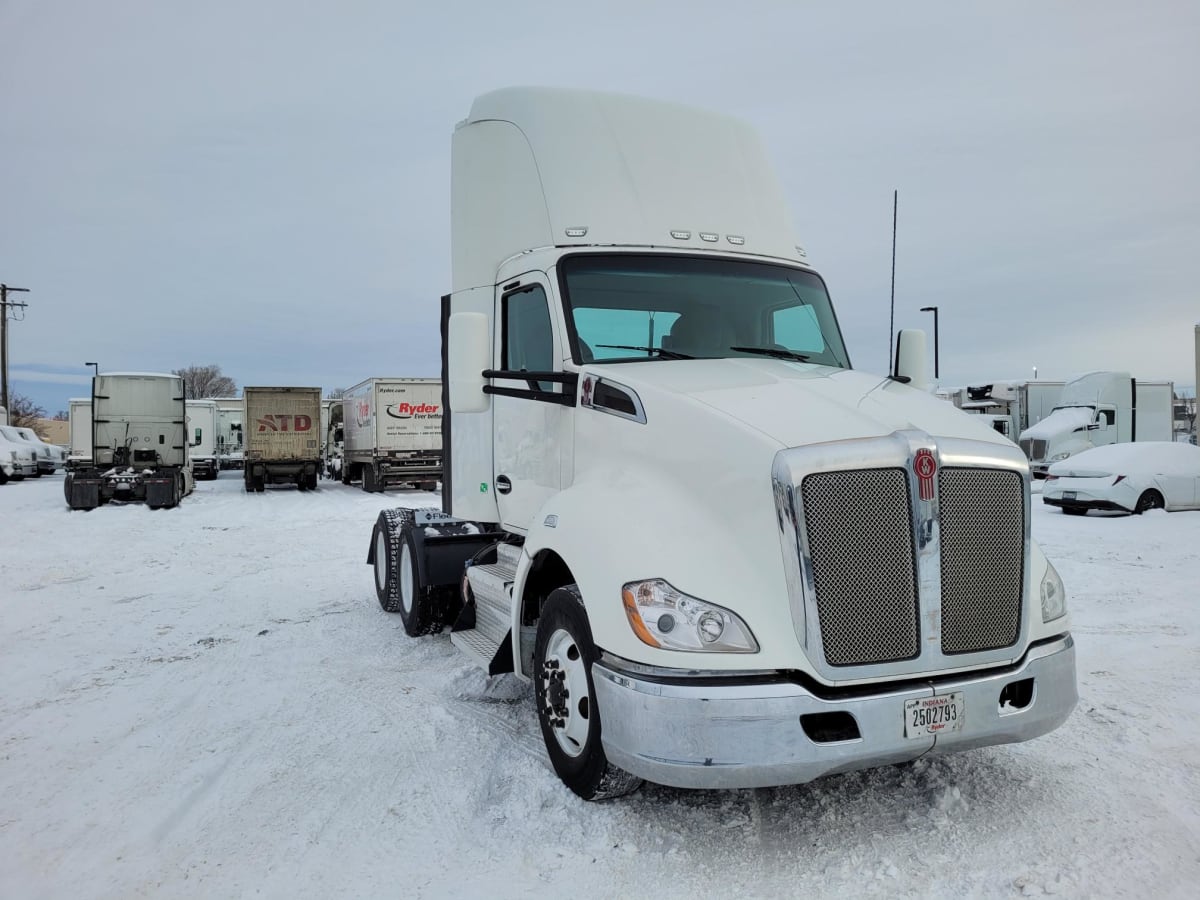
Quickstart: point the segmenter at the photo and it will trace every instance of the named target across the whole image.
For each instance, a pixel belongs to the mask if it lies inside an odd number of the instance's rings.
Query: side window
[[[1099,425],[1112,427],[1115,423],[1115,410],[1101,410],[1098,419]]]
[[[821,328],[813,308],[807,305],[796,305],[774,310],[772,314],[772,334],[773,342],[792,350],[815,352],[823,352],[826,348]]]
[[[528,371],[550,371],[554,370],[553,357],[553,331],[545,291],[540,285],[533,285],[504,296],[502,303],[503,328],[502,335],[502,365],[505,370]],[[551,383],[543,382],[538,385],[539,390],[548,391],[556,389]]]

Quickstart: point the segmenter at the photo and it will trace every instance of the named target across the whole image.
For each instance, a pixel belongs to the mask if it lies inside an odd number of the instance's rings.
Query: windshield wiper
[[[775,347],[762,347],[734,346],[729,348],[734,351],[742,352],[798,361],[806,362],[811,358],[807,355],[783,348]]]
[[[623,349],[657,354],[659,357],[669,359],[695,359],[696,357],[686,354],[658,347],[625,345],[613,345],[599,344],[595,346],[600,348]]]

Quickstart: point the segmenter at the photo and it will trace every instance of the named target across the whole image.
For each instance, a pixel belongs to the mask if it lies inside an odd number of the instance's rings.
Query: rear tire
[[[1142,493],[1137,502],[1134,513],[1139,515],[1149,510],[1165,508],[1165,502],[1163,496],[1156,490],[1151,489]]]
[[[601,717],[595,698],[592,670],[597,654],[579,589],[573,584],[552,591],[542,609],[537,628],[535,647],[535,703],[545,745],[554,769],[566,786],[583,799],[591,801],[615,798],[633,792],[643,780],[608,762],[601,741]]]
[[[373,560],[377,597],[384,612],[399,612],[406,634],[415,637],[439,631],[442,625],[441,602],[448,589],[443,586],[429,586],[422,583],[416,561],[416,543],[412,533],[413,513],[411,509],[403,508],[380,512],[372,537]]]

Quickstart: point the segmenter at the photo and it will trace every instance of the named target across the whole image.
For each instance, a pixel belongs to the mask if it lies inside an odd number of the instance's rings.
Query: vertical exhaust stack
[[[1195,350],[1194,354],[1195,376],[1193,392],[1194,404],[1194,412],[1196,416],[1200,416],[1200,321],[1195,324]],[[1194,417],[1193,424],[1193,438],[1200,444],[1200,427]]]

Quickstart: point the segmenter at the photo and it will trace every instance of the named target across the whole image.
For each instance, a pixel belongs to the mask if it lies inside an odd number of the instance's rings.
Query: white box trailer
[[[69,398],[68,412],[70,441],[67,463],[67,470],[82,466],[90,465],[92,457],[92,398]]]
[[[345,391],[343,399],[344,455],[342,478],[344,485],[360,480],[363,490],[369,492],[382,491],[388,486],[406,484],[433,491],[442,474],[442,384],[440,380],[427,378],[378,378],[369,379]]]
[[[221,469],[242,469],[244,456],[244,402],[242,398],[213,398],[217,411],[217,452]]]
[[[144,501],[151,508],[171,508],[194,488],[186,432],[185,390],[181,377],[175,375],[151,373],[104,373],[93,377],[92,405],[91,464],[75,466],[64,481],[64,493],[71,509],[92,509],[111,500]]]
[[[243,472],[246,491],[262,492],[266,484],[294,483],[302,490],[316,489],[320,462],[320,424],[321,391],[315,387],[244,387],[243,394],[245,409],[245,427],[247,431]]]
[[[190,458],[194,476],[211,480],[218,478],[219,462],[217,449],[218,425],[216,403],[212,400],[186,400],[187,432]]]

